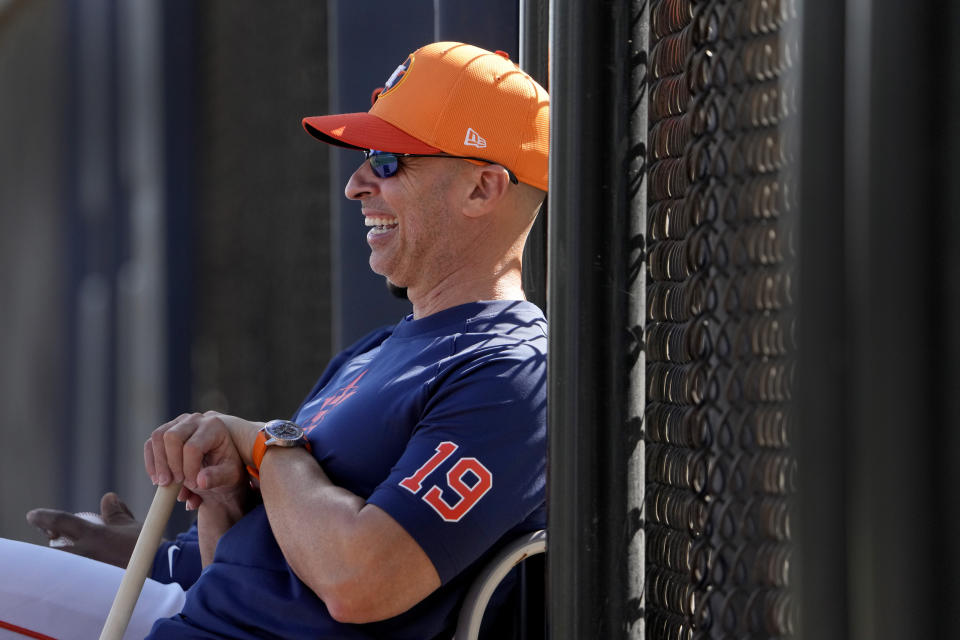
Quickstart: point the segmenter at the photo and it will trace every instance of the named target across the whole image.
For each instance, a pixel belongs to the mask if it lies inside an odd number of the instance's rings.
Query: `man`
[[[156,485],[182,481],[181,499],[198,512],[198,543],[204,569],[176,615],[156,621],[150,638],[431,638],[449,635],[463,594],[483,562],[505,541],[544,525],[546,335],[542,312],[524,299],[521,283],[521,249],[547,189],[548,94],[504,55],[457,43],[435,43],[413,52],[391,76],[369,112],[305,118],[306,131],[325,142],[360,149],[367,156],[346,185],[346,197],[361,201],[372,269],[406,290],[414,312],[388,333],[330,367],[292,422],[259,423],[213,413],[184,415],[158,428],[144,446],[145,466]]]

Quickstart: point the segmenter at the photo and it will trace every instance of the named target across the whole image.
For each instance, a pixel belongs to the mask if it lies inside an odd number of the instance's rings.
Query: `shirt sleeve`
[[[195,523],[189,530],[178,535],[175,540],[162,542],[155,556],[150,578],[158,582],[165,584],[176,582],[185,590],[189,589],[199,577],[202,567],[202,563],[199,547],[197,526]]]
[[[402,455],[386,480],[376,488],[368,501],[387,511],[418,543],[431,559],[444,584],[460,573],[542,505],[544,500],[546,455],[546,365],[543,353],[531,358],[518,354],[480,358],[441,380],[428,401],[423,415]]]

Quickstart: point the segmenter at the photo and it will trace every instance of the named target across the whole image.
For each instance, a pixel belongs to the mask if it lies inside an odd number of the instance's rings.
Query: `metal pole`
[[[949,177],[960,149],[953,117],[958,105],[956,73],[951,73],[949,38],[957,33],[957,21],[933,6],[851,0],[837,5],[805,3],[801,49],[803,73],[800,244],[800,427],[797,431],[801,488],[800,513],[802,624],[799,637],[836,638],[950,637],[956,633],[951,613],[957,596],[955,497],[958,440],[952,422],[957,395],[956,349],[957,231],[950,194],[956,182]]]
[[[627,196],[628,139],[630,23],[629,3],[612,0],[594,1],[554,0],[551,9],[551,221],[548,232],[549,275],[548,309],[551,322],[549,372],[549,496],[548,609],[552,639],[622,638],[632,615],[627,606],[627,548],[640,523],[638,505],[627,505],[627,459],[640,440],[639,420],[630,420],[627,401],[630,370],[637,360],[630,354],[633,341],[627,331],[629,246],[631,226]]]
[[[845,438],[848,410],[845,395],[847,379],[843,355],[845,340],[843,264],[843,174],[844,10],[840,3],[804,3],[801,42],[802,101],[800,107],[802,142],[800,166],[801,190],[801,211],[797,217],[800,242],[798,321],[799,328],[797,453],[800,483],[798,529],[798,544],[801,554],[800,573],[801,627],[797,637],[839,640],[847,637],[846,511],[844,466],[848,448]]]
[[[943,514],[954,511],[954,488],[944,483],[946,469],[956,465],[956,457],[943,444],[952,430],[943,399],[950,397],[943,374],[948,364],[942,354],[945,335],[955,333],[956,327],[943,324],[945,269],[938,241],[953,213],[944,210],[940,197],[947,176],[940,176],[938,150],[948,148],[940,126],[956,108],[943,99],[943,80],[956,73],[944,62],[949,49],[943,12],[931,6],[906,7],[892,0],[847,2],[848,44],[846,127],[846,230],[850,375],[848,402],[851,408],[848,500],[850,507],[849,550],[850,638],[889,640],[906,637],[948,637],[957,634],[951,612],[955,603],[945,590],[944,556],[951,557],[956,540],[944,534]]]
[[[519,65],[545,88],[549,91],[548,66],[549,10],[548,0],[520,0],[519,35]],[[547,273],[547,247],[548,203],[545,202],[537,219],[527,238],[523,259],[523,286],[528,300],[546,311]]]

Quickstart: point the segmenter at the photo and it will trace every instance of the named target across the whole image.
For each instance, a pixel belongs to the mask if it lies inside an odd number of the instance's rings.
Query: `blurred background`
[[[506,51],[544,85],[551,40],[551,198],[549,231],[541,214],[525,264],[527,296],[548,310],[550,325],[549,619],[553,638],[936,638],[956,636],[952,612],[960,592],[959,518],[953,491],[960,482],[960,366],[960,180],[960,6],[875,0],[408,0],[283,0],[0,0],[0,536],[40,542],[23,517],[36,505],[95,511],[102,492],[116,489],[142,518],[153,491],[142,468],[142,443],[154,427],[184,411],[216,409],[259,420],[292,414],[331,354],[376,326],[395,322],[409,310],[369,271],[359,208],[341,192],[360,155],[319,144],[300,129],[303,115],[368,109],[370,95],[419,44],[448,38]],[[550,254],[550,308],[545,301],[546,253]],[[177,513],[171,529],[187,526],[186,513]]]
[[[389,295],[381,278],[369,272],[359,206],[344,199],[342,189],[361,156],[322,145],[301,130],[301,117],[331,112],[368,110],[370,95],[417,46],[439,39],[465,40],[518,55],[518,1],[498,0],[478,8],[438,2],[405,3],[289,0],[279,3],[227,0],[9,0],[0,2],[0,402],[0,536],[40,542],[23,515],[37,505],[96,512],[102,493],[115,489],[142,518],[153,493],[142,463],[142,444],[152,429],[184,411],[215,409],[258,420],[291,416],[332,354],[375,327],[398,321],[410,305]],[[186,514],[176,514],[172,528],[186,526]]]

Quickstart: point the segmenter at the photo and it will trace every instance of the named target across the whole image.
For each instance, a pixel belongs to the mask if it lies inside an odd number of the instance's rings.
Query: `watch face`
[[[303,435],[303,430],[296,424],[288,421],[279,420],[269,422],[265,427],[265,431],[268,436],[281,440],[299,440]]]

